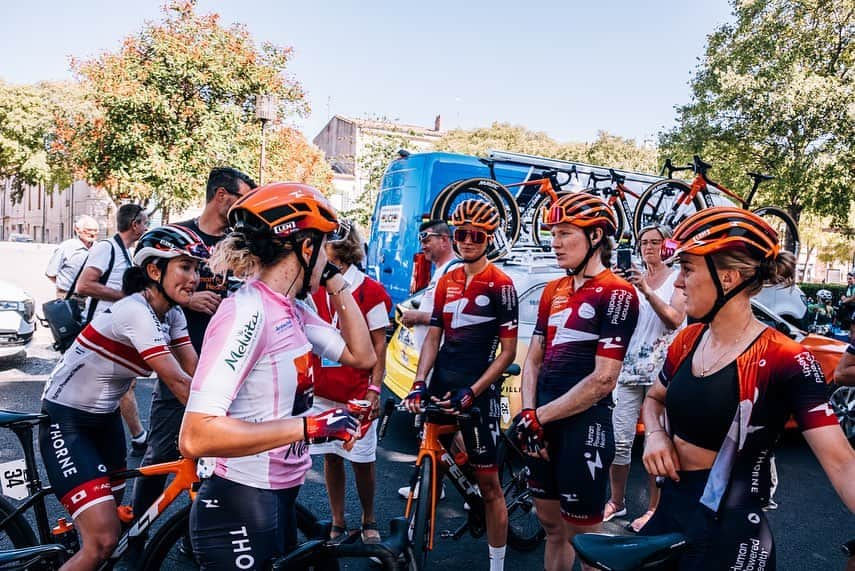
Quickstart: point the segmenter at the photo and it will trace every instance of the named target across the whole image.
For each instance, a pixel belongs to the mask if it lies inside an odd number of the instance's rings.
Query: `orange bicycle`
[[[746,199],[717,182],[710,179],[707,174],[712,165],[704,162],[695,154],[692,165],[674,166],[670,159],[666,160],[661,174],[667,173],[667,178],[653,184],[646,189],[639,199],[635,211],[635,227],[639,229],[654,224],[662,224],[673,229],[687,217],[699,210],[719,205],[714,198],[713,188],[729,197],[745,210],[750,210],[753,198],[760,184],[775,177],[751,172],[746,173],[753,181],[753,185]],[[796,223],[786,211],[773,206],[764,206],[750,211],[760,216],[778,232],[779,240],[785,249],[798,256],[800,244],[800,240]],[[672,178],[674,173],[691,169],[696,175],[689,185],[684,181]]]
[[[0,426],[14,432],[23,447],[25,465],[15,483],[26,488],[26,496],[18,506],[0,496],[0,549],[23,548],[41,545],[59,544],[65,548],[65,557],[56,558],[57,566],[77,551],[79,545],[75,527],[64,518],[59,518],[56,527],[50,528],[45,500],[52,492],[52,487],[41,482],[33,446],[33,429],[45,416],[39,413],[23,413],[0,410]],[[147,510],[136,517],[129,506],[118,506],[118,512],[123,525],[123,532],[112,554],[98,569],[112,569],[127,550],[130,541],[142,537],[152,525],[184,491],[193,499],[198,481],[195,459],[181,459],[177,461],[120,471],[110,475],[111,481],[118,482],[139,477],[174,475],[172,482]],[[138,563],[138,569],[162,569],[172,557],[192,562],[192,555],[185,549],[190,504],[168,518],[147,544]],[[24,514],[32,507],[38,536],[34,532]]]
[[[454,458],[439,439],[450,438],[459,430],[459,422],[468,422],[480,413],[477,408],[456,416],[450,415],[432,402],[424,407],[422,431],[416,465],[410,483],[410,493],[405,512],[411,549],[410,562],[416,570],[426,569],[428,555],[434,547],[436,524],[436,507],[443,478],[447,475],[451,483],[469,506],[466,520],[458,529],[440,532],[443,538],[460,539],[467,531],[476,538],[486,534],[486,520],[484,502],[465,453],[461,451]],[[523,454],[504,433],[500,433],[497,445],[499,474],[508,512],[508,546],[519,551],[535,550],[545,536],[534,508],[534,503],[527,486],[529,472]],[[384,436],[389,414],[396,409],[393,399],[388,399],[379,423],[378,437]],[[519,374],[519,365],[512,365],[502,378]],[[407,410],[399,405],[396,410]]]

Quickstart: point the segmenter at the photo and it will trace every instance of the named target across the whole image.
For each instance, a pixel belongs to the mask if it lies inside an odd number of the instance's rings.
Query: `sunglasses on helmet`
[[[468,237],[473,244],[482,244],[486,242],[487,236],[486,232],[480,230],[470,229],[456,229],[454,232],[454,240],[458,242],[465,242]]]
[[[346,219],[340,219],[337,228],[327,233],[327,242],[341,242],[347,239],[351,229],[351,222]]]

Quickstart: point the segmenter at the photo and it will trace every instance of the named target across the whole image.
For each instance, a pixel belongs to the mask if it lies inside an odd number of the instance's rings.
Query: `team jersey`
[[[808,350],[778,331],[767,327],[759,336],[736,360],[740,403],[723,444],[717,455],[701,502],[716,511],[731,479],[746,483],[751,495],[763,501],[768,500],[770,491],[769,462],[773,445],[778,439],[788,418],[793,414],[802,431],[825,426],[837,425],[838,421],[828,403],[828,390],[820,364]],[[699,323],[690,325],[676,336],[670,348],[659,379],[667,388],[683,362],[690,357],[699,343],[706,326]],[[698,402],[699,408],[706,403]]]
[[[253,424],[302,415],[311,408],[314,396],[312,354],[338,362],[346,345],[339,333],[304,304],[274,291],[261,281],[255,280],[244,285],[232,296],[224,300],[208,326],[199,361],[192,383],[186,410],[207,415],[228,416]],[[301,485],[311,464],[307,443],[301,441],[250,456],[216,459],[214,473],[231,481],[261,489],[282,489]]]
[[[359,369],[315,356],[315,395],[343,404],[352,399],[365,399],[371,374],[371,369]],[[364,317],[370,331],[386,328],[389,324],[389,312],[391,308],[391,300],[382,285],[368,277],[352,264],[342,276],[351,289],[352,294]],[[311,296],[320,317],[337,328],[340,324],[338,315],[329,300],[329,294],[325,288],[320,288]]]
[[[633,286],[607,269],[587,281],[576,291],[573,276],[562,277],[547,284],[541,297],[534,334],[545,337],[545,351],[537,388],[538,406],[561,396],[595,370],[595,357],[623,360],[638,320],[639,302]],[[600,403],[611,404],[613,399],[608,395]]]
[[[184,313],[177,307],[171,308],[161,321],[141,293],[137,293],[119,300],[103,313],[99,313],[82,331],[51,373],[42,395],[43,399],[69,407],[93,413],[114,412],[135,377],[148,377],[152,371],[146,361],[170,352],[170,348],[190,344]]]
[[[473,277],[467,287],[465,267],[459,266],[449,271],[439,279],[434,296],[434,304],[430,325],[441,328],[444,334],[444,340],[437,356],[435,367],[474,374],[473,382],[492,362],[500,339],[516,338],[518,331],[518,307],[516,290],[510,277],[492,264],[487,264],[485,268]]]

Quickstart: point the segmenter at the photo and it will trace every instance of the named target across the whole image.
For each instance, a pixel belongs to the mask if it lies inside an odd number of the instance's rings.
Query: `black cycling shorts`
[[[678,532],[689,537],[689,545],[680,557],[678,569],[683,570],[716,571],[724,569],[762,569],[772,571],[776,568],[774,540],[760,500],[749,496],[748,489],[751,483],[740,483],[734,479],[723,500],[717,516],[699,502],[709,475],[709,470],[679,471],[680,481],[676,483],[667,478],[663,485],[659,503],[653,516],[640,532],[641,536]]]
[[[191,508],[190,519],[191,543],[201,569],[263,569],[269,561],[290,551],[297,545],[297,529],[295,505],[300,486],[278,490],[259,489],[233,482],[216,476],[203,481],[196,499]]]
[[[44,400],[41,411],[49,416],[39,424],[39,445],[44,465],[54,493],[73,518],[91,506],[112,499],[119,503],[123,495],[124,481],[110,483],[109,474],[125,468],[126,447],[124,430],[119,412],[94,414]]]
[[[528,484],[533,496],[540,499],[559,500],[562,517],[569,522],[581,525],[594,525],[602,522],[604,507],[608,498],[607,487],[609,479],[609,470],[615,454],[615,447],[611,407],[596,404],[590,409],[579,414],[544,425],[546,446],[549,457],[549,461],[528,457],[530,472]]]
[[[494,383],[486,390],[476,397],[470,410],[478,409],[478,414],[466,419],[459,420],[460,431],[464,441],[470,464],[476,471],[489,472],[497,472],[497,444],[500,431],[500,386]],[[435,368],[429,386],[429,395],[442,398],[446,392],[471,386],[480,374],[465,373]],[[449,417],[450,423],[455,421],[454,417]]]

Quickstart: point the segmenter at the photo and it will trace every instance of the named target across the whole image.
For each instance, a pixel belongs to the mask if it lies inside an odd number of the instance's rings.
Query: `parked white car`
[[[35,321],[35,303],[33,298],[23,290],[11,283],[0,280],[0,358],[16,354],[26,350],[32,341],[36,326]]]

